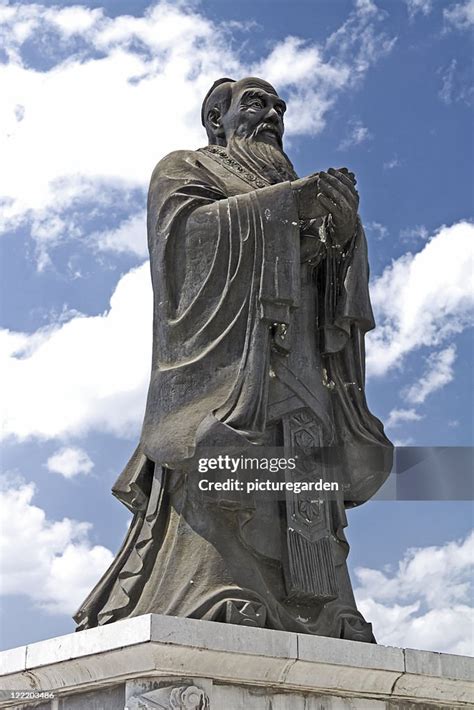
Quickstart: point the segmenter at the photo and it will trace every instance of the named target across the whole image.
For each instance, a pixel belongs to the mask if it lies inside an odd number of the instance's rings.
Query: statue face
[[[224,130],[227,144],[232,137],[249,138],[275,144],[282,149],[282,139],[284,131],[284,125],[283,116],[286,109],[286,104],[279,96],[269,91],[260,84],[252,84],[243,80],[232,85],[232,98],[230,107],[222,117],[222,126]]]

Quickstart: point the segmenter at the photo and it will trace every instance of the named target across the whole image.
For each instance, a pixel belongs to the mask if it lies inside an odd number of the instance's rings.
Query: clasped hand
[[[346,168],[330,169],[326,172],[321,172],[295,181],[291,183],[297,200],[300,219],[309,220],[330,214],[335,229],[338,243],[343,244],[353,236],[356,226],[359,195],[356,189],[356,180],[354,174]]]

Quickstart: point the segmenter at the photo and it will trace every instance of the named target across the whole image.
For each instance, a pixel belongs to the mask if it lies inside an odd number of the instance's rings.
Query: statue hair
[[[205,127],[210,145],[216,142],[216,138],[213,130],[208,121],[208,115],[211,110],[215,108],[219,109],[221,115],[227,111],[231,103],[232,97],[232,89],[231,85],[235,80],[228,78],[220,78],[214,82],[212,86],[207,93],[202,103],[201,116],[202,125]]]

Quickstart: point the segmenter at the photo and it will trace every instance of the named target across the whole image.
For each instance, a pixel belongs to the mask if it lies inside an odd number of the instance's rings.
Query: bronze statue
[[[154,297],[153,352],[151,380],[140,444],[112,491],[135,514],[126,538],[113,563],[74,617],[82,629],[150,612],[374,642],[372,629],[356,608],[346,563],[349,548],[344,536],[345,508],[364,502],[376,492],[390,472],[392,448],[379,421],[368,411],[364,391],[364,334],[374,326],[368,291],[367,243],[357,214],[359,198],[354,175],[343,167],[299,179],[282,146],[285,104],[271,84],[252,76],[238,81],[218,79],[203,101],[202,118],[210,143],[202,149],[177,151],[162,159],[153,172],[148,197],[148,237]],[[342,488],[333,498],[287,492],[283,500],[243,493],[203,493],[197,485],[197,461],[204,450],[261,452],[266,447],[278,447],[299,461],[292,480],[337,476]]]

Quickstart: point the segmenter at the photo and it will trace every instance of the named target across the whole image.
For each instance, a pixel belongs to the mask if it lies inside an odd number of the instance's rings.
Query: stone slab
[[[34,643],[27,646],[26,659],[26,668],[31,669],[61,661],[114,650],[120,648],[150,641],[151,637],[151,615],[144,615],[135,618],[119,621],[114,624],[70,634]],[[4,672],[9,672],[6,668]]]
[[[262,633],[262,629],[230,624],[224,624],[194,619],[187,619],[169,616],[152,615],[151,638],[152,642],[190,646],[217,651],[222,651],[280,658],[297,658],[298,644],[298,634],[267,629]]]
[[[6,674],[20,672],[26,669],[27,646],[23,646],[11,649],[0,652],[0,676]]]
[[[474,658],[459,655],[438,653],[411,649],[406,649],[405,654],[406,672],[416,674],[430,676],[440,676],[457,680],[473,680],[474,676]]]
[[[389,671],[401,672],[405,670],[403,649],[372,644],[329,638],[319,639],[315,644],[315,637],[304,634],[298,634],[298,658],[310,662],[320,662],[338,665],[356,666],[360,668],[376,668]]]

